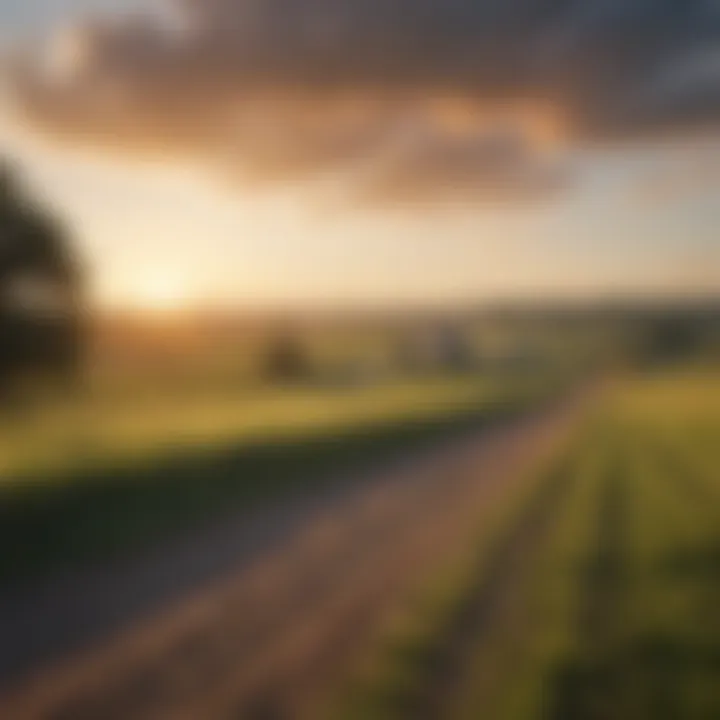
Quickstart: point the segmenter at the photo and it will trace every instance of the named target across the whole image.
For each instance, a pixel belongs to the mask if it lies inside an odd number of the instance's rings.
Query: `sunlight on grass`
[[[539,383],[531,381],[508,383],[484,376],[457,376],[378,384],[367,387],[285,387],[230,390],[224,394],[209,393],[204,397],[178,395],[177,399],[164,395],[156,399],[143,395],[114,403],[102,398],[53,409],[41,417],[7,423],[0,431],[0,471],[7,477],[17,474],[59,471],[69,467],[106,462],[131,462],[175,448],[290,439],[294,437],[309,437],[382,423],[436,417],[497,402],[510,402],[540,391]]]

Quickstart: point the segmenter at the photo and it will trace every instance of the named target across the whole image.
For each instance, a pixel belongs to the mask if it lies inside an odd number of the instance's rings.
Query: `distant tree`
[[[686,316],[680,314],[656,319],[649,323],[641,347],[641,358],[646,362],[652,364],[662,364],[678,362],[691,359],[696,359],[709,347],[710,329],[709,324],[704,318],[690,315]]]
[[[19,380],[29,375],[72,383],[79,377],[81,353],[83,341],[79,267],[71,250],[66,230],[52,214],[28,196],[19,183],[16,171],[8,162],[0,160],[0,391],[5,397],[16,387]]]
[[[310,364],[305,349],[297,339],[292,334],[282,334],[271,339],[266,348],[262,363],[261,373],[265,379],[276,382],[297,381],[308,376],[310,369]]]

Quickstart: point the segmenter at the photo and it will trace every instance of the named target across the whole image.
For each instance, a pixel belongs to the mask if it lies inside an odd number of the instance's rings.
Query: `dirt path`
[[[330,686],[339,680],[385,619],[409,592],[472,537],[494,497],[560,442],[584,405],[577,399],[446,446],[361,483],[345,483],[321,496],[269,510],[242,524],[219,528],[211,535],[156,554],[142,563],[86,577],[68,577],[51,588],[30,590],[0,600],[0,670],[7,680],[18,666],[27,671],[22,679],[15,677],[0,698],[0,717],[15,720],[46,718],[56,720],[220,720],[228,717],[267,720],[311,717]]]

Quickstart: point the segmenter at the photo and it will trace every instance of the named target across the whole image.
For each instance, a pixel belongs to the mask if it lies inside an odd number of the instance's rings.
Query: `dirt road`
[[[403,601],[442,564],[462,550],[498,497],[562,442],[586,405],[584,396],[438,448],[363,481],[341,483],[315,497],[288,502],[154,554],[140,563],[57,579],[51,586],[26,589],[0,598],[0,674],[6,689],[0,693],[0,717],[12,720],[197,720],[310,718]]]

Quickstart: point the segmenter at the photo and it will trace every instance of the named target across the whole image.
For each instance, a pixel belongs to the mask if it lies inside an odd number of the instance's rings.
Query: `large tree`
[[[16,387],[19,381],[29,376],[72,382],[79,376],[82,343],[82,307],[80,295],[80,272],[65,229],[50,211],[31,198],[20,183],[15,169],[6,161],[0,160],[0,391],[6,393]]]

